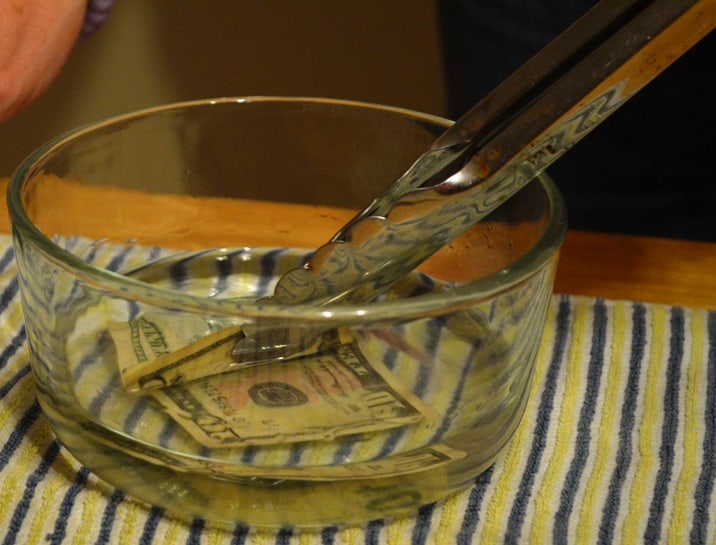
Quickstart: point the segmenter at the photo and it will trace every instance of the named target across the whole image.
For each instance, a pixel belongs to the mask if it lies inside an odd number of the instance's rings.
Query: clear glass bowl
[[[550,296],[557,253],[565,232],[565,208],[555,185],[543,175],[375,301],[357,305],[278,305],[261,302],[281,274],[302,264],[310,250],[325,242],[412,163],[450,123],[446,120],[396,108],[333,100],[259,97],[190,102],[137,112],[73,131],[43,146],[22,163],[11,180],[9,201],[26,325],[39,401],[57,436],[80,461],[105,480],[140,500],[183,516],[199,516],[218,523],[312,527],[353,523],[405,514],[470,484],[503,450],[523,415]],[[260,335],[273,341],[277,350],[259,353],[255,365],[234,356],[235,343]],[[281,351],[287,332],[296,353]]]

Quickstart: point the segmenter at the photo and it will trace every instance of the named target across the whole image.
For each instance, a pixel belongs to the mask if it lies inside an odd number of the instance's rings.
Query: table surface
[[[555,289],[559,293],[595,296],[613,299],[624,299],[708,309],[716,309],[716,243],[701,242],[571,231],[567,235],[560,257]]]
[[[609,234],[570,230],[562,247],[556,278],[555,289],[557,293],[639,301],[708,309],[716,309],[716,243]],[[0,212],[0,232],[10,233],[10,225],[4,200]],[[0,191],[4,195],[8,179],[0,179]]]

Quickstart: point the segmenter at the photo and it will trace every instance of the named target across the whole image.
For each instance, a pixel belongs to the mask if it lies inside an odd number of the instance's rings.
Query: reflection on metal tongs
[[[406,173],[313,254],[305,267],[291,271],[279,280],[271,301],[282,304],[307,303],[325,305],[337,302],[356,303],[371,300],[518,191],[716,26],[716,0],[602,0],[448,129]],[[261,339],[281,339],[282,354],[289,355],[293,345],[303,344],[302,333],[256,323],[255,333],[238,342],[233,352],[237,361],[255,360],[263,352],[276,356],[276,345],[268,346]],[[273,329],[272,334],[260,334],[263,329]]]

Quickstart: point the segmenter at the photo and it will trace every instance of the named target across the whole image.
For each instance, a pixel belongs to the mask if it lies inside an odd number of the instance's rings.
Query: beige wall
[[[445,112],[439,43],[432,0],[117,0],[110,22],[98,35],[78,45],[67,67],[50,92],[28,110],[0,126],[0,176],[9,174],[24,156],[46,140],[66,130],[102,118],[158,104],[197,98],[258,94],[275,95],[322,96],[363,100],[406,107],[441,115]]]

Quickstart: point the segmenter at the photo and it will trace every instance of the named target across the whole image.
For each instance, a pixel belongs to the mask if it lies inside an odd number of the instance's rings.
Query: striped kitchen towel
[[[569,296],[553,297],[526,416],[504,455],[466,490],[421,509],[412,516],[392,521],[375,521],[359,527],[301,531],[289,528],[269,532],[240,524],[232,531],[217,529],[202,520],[182,523],[160,509],[143,506],[95,477],[56,441],[35,400],[20,306],[13,252],[7,236],[0,239],[0,545],[131,543],[135,544],[362,544],[507,544],[569,543],[588,544],[635,543],[716,544],[716,312],[711,311]]]

